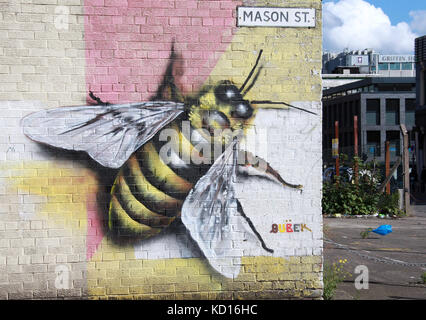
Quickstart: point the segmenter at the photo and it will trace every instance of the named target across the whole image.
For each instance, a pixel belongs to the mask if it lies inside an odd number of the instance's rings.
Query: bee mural
[[[263,163],[266,169],[263,174],[287,187],[298,189],[303,187],[286,182],[265,160],[239,149],[239,143],[247,127],[255,117],[256,106],[281,104],[313,114],[313,112],[293,106],[284,102],[275,102],[267,100],[249,101],[244,98],[259,77],[262,67],[257,68],[262,54],[261,52],[242,86],[238,88],[233,82],[226,80],[213,85],[206,85],[194,96],[182,97],[174,82],[173,73],[173,62],[176,56],[172,46],[170,61],[157,94],[151,101],[125,104],[108,104],[90,92],[90,96],[98,104],[84,106],[62,107],[40,111],[26,116],[21,120],[25,135],[35,141],[62,149],[85,152],[102,166],[119,170],[111,190],[107,227],[121,235],[144,239],[157,235],[174,222],[181,221],[212,267],[226,277],[237,277],[242,250],[229,253],[236,236],[246,235],[260,244],[266,252],[273,253],[263,240],[250,219],[246,215],[235,194],[234,184],[239,166],[251,166],[253,158]],[[218,157],[199,145],[215,148],[219,145],[223,150]],[[163,139],[162,134],[167,129],[175,131],[177,139]],[[228,133],[218,136],[214,134],[218,129]],[[189,130],[183,130],[185,122]],[[243,156],[244,162],[236,161]],[[167,144],[167,153],[162,152]]]

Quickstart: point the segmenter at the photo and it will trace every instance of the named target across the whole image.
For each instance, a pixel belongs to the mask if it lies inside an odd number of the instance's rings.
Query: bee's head
[[[214,94],[218,104],[227,104],[231,106],[231,117],[239,119],[244,121],[252,117],[254,110],[249,101],[244,99],[240,91],[232,82],[228,81],[222,81],[216,86],[214,90]]]
[[[215,130],[222,130],[229,129],[233,131],[244,128],[254,114],[254,110],[249,101],[244,99],[238,88],[230,81],[221,81],[215,85],[206,87],[201,91],[199,96],[191,102],[191,108],[190,117],[191,121],[195,127],[207,129],[211,134]]]
[[[189,118],[193,127],[205,129],[212,135],[215,130],[222,130],[229,129],[233,131],[246,129],[250,123],[257,108],[275,108],[285,106],[313,114],[316,113],[289,104],[284,102],[276,102],[268,100],[256,100],[249,101],[243,97],[249,92],[256,82],[263,67],[261,67],[255,72],[263,51],[264,50],[260,50],[258,57],[254,66],[248,75],[241,87],[239,88],[231,81],[227,80],[221,81],[214,85],[204,87],[200,92],[197,97],[189,99],[186,104],[189,108]],[[259,107],[259,105],[268,105],[268,107]]]

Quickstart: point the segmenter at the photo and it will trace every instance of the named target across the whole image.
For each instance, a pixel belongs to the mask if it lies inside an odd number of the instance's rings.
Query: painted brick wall
[[[321,146],[321,0],[258,1],[206,0],[149,1],[145,0],[64,0],[0,1],[0,123],[4,131],[0,139],[0,299],[69,298],[214,299],[321,298],[322,287]],[[303,185],[303,192],[258,176],[240,176],[236,182],[236,194],[245,212],[266,244],[275,251],[271,254],[262,249],[257,241],[234,241],[232,249],[242,253],[238,276],[229,279],[213,268],[183,225],[178,223],[154,237],[144,240],[135,238],[124,241],[111,235],[108,225],[111,187],[119,171],[101,165],[82,152],[67,151],[32,141],[24,134],[22,119],[33,112],[57,107],[86,105],[92,102],[87,92],[92,91],[102,100],[112,103],[148,101],[156,95],[170,61],[172,46],[176,55],[172,77],[183,96],[196,94],[205,84],[215,85],[222,80],[231,80],[238,86],[242,85],[262,49],[261,70],[255,84],[247,94],[246,99],[282,101],[313,112],[317,115],[287,108],[267,109],[257,108],[246,133],[246,140],[256,142],[242,146],[265,159],[287,182]],[[238,5],[317,8],[316,28],[236,28],[236,9]],[[40,130],[49,136],[51,128],[41,126]],[[294,232],[304,224],[304,231]]]

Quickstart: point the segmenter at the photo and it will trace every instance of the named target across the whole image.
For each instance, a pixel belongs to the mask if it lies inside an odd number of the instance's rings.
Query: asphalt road
[[[344,270],[350,274],[343,282],[339,284],[334,296],[334,300],[426,300],[426,285],[422,283],[421,275],[426,272],[426,205],[412,206],[412,216],[400,219],[382,219],[376,218],[372,219],[324,218],[324,265],[330,265],[341,260],[347,259],[348,261],[344,266]],[[355,280],[360,274],[355,273],[355,268],[360,265],[368,267],[368,289],[357,290],[355,286]],[[384,224],[391,224],[393,232],[385,236],[381,236],[371,232],[367,239],[362,239],[360,233],[368,228],[376,228]]]

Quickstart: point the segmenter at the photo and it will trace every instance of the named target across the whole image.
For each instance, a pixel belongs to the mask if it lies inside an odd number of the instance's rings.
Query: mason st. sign
[[[315,27],[316,23],[316,13],[314,8],[282,8],[260,7],[237,7],[237,26],[240,27]]]

